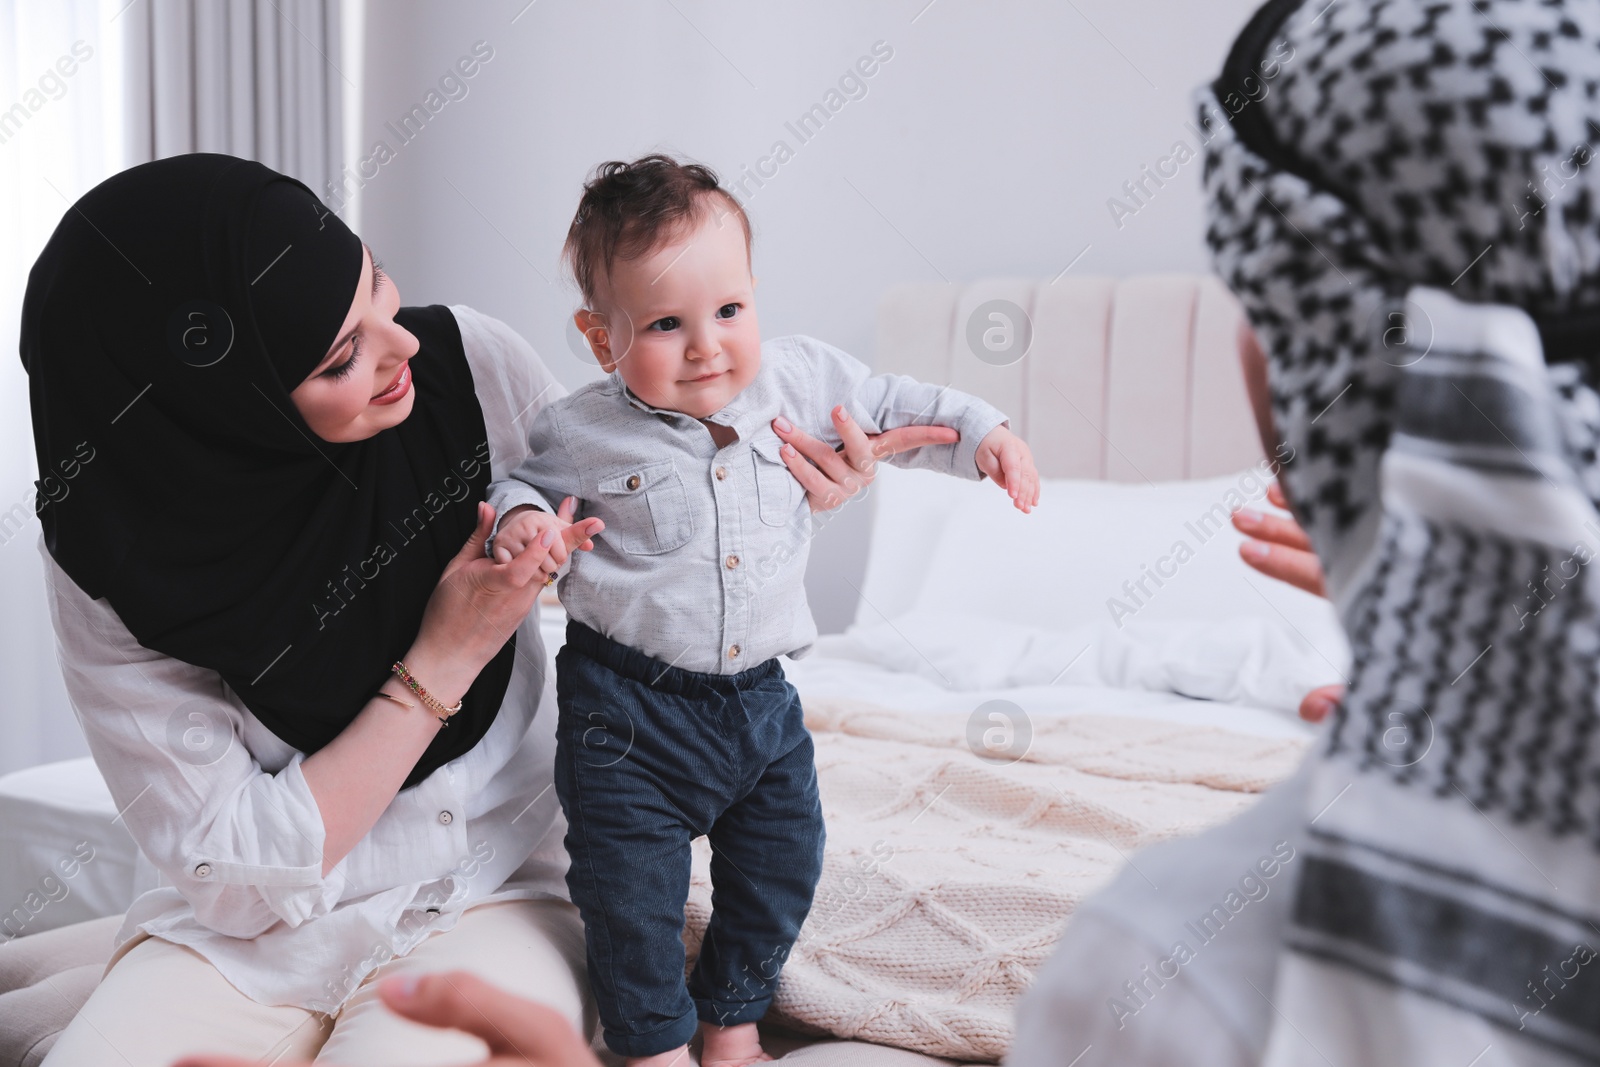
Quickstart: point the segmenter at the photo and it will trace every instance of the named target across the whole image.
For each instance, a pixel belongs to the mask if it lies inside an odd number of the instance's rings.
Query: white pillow
[[[1269,480],[1263,465],[1236,474],[1207,480],[1136,484],[1054,479],[1042,484],[1040,505],[1028,516],[1013,509],[1009,497],[989,480],[970,482],[930,472],[881,466],[873,488],[874,522],[857,625],[866,625],[913,614],[950,612],[1054,631],[1107,623],[1115,629],[1188,620],[1263,618],[1296,634],[1343,673],[1349,652],[1331,604],[1250,569],[1237,554],[1242,539],[1227,518],[1238,505],[1271,510],[1264,497]]]
[[[1058,631],[988,619],[972,619],[958,612],[920,612],[875,625],[859,622],[844,633],[821,636],[816,646],[822,655],[871,664],[899,674],[917,675],[950,691],[980,691],[1055,686],[1096,686],[1166,692],[1209,701],[1237,703],[1294,713],[1309,690],[1341,680],[1336,669],[1279,622],[1242,617],[1180,622],[1140,622],[1119,630],[1107,622]]]

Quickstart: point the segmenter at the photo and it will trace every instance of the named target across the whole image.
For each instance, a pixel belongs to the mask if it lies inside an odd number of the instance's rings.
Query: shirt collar
[[[686,414],[668,409],[657,408],[644,401],[631,391],[618,372],[612,371],[612,377],[623,399],[632,406],[647,413],[675,418],[690,418]]]
[[[707,421],[733,428],[742,442],[747,442],[772,416],[767,413],[774,395],[767,360],[763,359],[762,366],[754,380],[721,409],[707,417]],[[645,402],[629,389],[618,371],[613,371],[611,375],[623,399],[638,410],[655,415],[666,421],[681,419],[692,421],[700,421],[682,412],[656,407]]]

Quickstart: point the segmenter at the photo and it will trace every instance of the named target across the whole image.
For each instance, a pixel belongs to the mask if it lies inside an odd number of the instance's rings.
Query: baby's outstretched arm
[[[547,531],[554,531],[548,546],[552,559],[558,566],[566,562],[569,542],[582,550],[591,550],[594,544],[589,538],[603,530],[605,524],[598,518],[589,518],[574,524],[576,498],[568,496],[554,515],[529,505],[520,505],[511,509],[501,521],[494,539],[494,558],[499,562],[507,562]],[[571,535],[562,537],[569,527],[575,527],[582,540],[574,541]]]
[[[980,442],[975,458],[978,468],[1009,494],[1018,510],[1028,513],[1038,504],[1040,496],[1040,480],[1030,449],[1024,441],[1006,427],[1000,426],[990,431]]]

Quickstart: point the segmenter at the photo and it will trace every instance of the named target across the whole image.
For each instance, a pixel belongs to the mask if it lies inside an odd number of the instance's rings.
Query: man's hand
[[[1232,524],[1248,539],[1240,544],[1240,555],[1248,565],[1266,575],[1283,581],[1315,596],[1326,596],[1323,571],[1308,537],[1292,516],[1267,514],[1251,509],[1241,509],[1232,513]],[[1289,505],[1281,487],[1275,481],[1268,489],[1268,501],[1287,512]]]
[[[1240,544],[1240,555],[1249,566],[1263,574],[1283,581],[1315,596],[1326,596],[1324,576],[1319,559],[1312,550],[1309,538],[1291,515],[1283,516],[1267,514],[1250,509],[1240,509],[1232,514],[1232,524],[1248,538]],[[1324,720],[1344,697],[1345,687],[1339,683],[1316,688],[1304,698],[1298,710],[1301,718],[1314,723]],[[1280,485],[1275,482],[1268,488],[1268,501],[1277,507],[1289,511],[1289,503]]]
[[[557,513],[553,515],[528,505],[519,505],[508,512],[494,538],[494,559],[501,563],[508,562],[548,531],[553,531],[550,546],[551,573],[568,559],[567,544],[574,543],[580,550],[593,550],[591,537],[604,529],[603,520],[592,518],[573,523],[576,500],[569,496],[562,503]],[[575,543],[567,529],[576,526],[583,539]]]
[[[1000,426],[990,431],[980,442],[976,455],[976,463],[979,469],[1009,494],[1018,510],[1028,513],[1038,504],[1040,496],[1040,479],[1030,450],[1024,441],[1006,427]]]
[[[1299,707],[1299,716],[1308,722],[1319,723],[1335,710],[1344,698],[1346,687],[1342,684],[1335,683],[1312,690],[1302,701]]]
[[[482,1067],[601,1067],[599,1062],[565,1016],[548,1007],[510,994],[469,973],[458,971],[414,977],[392,977],[379,984],[379,994],[386,1007],[397,1015],[434,1028],[460,1030],[483,1039],[491,1056],[481,1062]],[[260,1061],[224,1056],[200,1056],[183,1058],[175,1067],[250,1067]],[[306,1067],[310,1065],[281,1063],[278,1067]]]

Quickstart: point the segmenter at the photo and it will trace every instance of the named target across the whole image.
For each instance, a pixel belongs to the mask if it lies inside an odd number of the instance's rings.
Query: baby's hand
[[[593,541],[588,539],[605,528],[603,521],[597,518],[590,518],[576,524],[572,522],[577,500],[569,496],[561,504],[557,513],[553,515],[528,505],[519,505],[508,512],[494,538],[493,554],[497,562],[504,563],[508,562],[547,531],[553,530],[557,534],[549,548],[551,558],[558,567],[567,560],[566,540],[559,535],[575,524],[584,538],[577,547],[583,550],[593,550]]]
[[[1018,510],[1028,514],[1040,499],[1040,479],[1029,448],[1022,439],[1002,425],[989,432],[981,441],[976,453],[976,463],[979,469],[1003,489],[1007,490]]]

